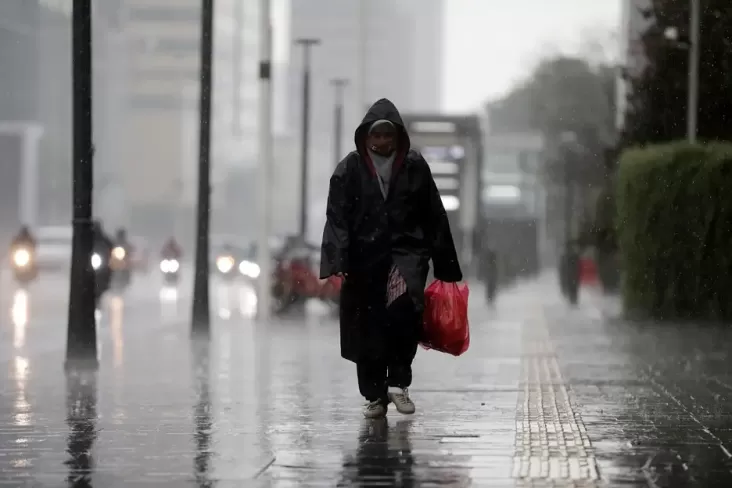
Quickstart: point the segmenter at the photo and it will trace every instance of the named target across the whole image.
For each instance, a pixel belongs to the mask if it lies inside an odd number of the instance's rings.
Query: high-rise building
[[[27,206],[30,181],[27,177],[28,168],[37,167],[36,149],[41,128],[38,122],[38,37],[40,9],[38,3],[25,0],[8,0],[0,3],[0,175],[0,239],[8,240],[17,230],[22,220],[34,225],[34,212]]]
[[[318,38],[321,44],[312,48],[310,166],[309,179],[312,197],[327,194],[327,184],[334,160],[334,90],[330,83],[333,78],[347,78],[350,83],[345,92],[343,148],[346,152],[353,147],[353,130],[365,113],[365,106],[383,97],[391,99],[401,112],[437,112],[441,107],[444,32],[443,23],[444,0],[290,0],[290,36],[293,43],[300,38]],[[289,127],[298,142],[301,136],[303,48],[294,44],[290,49],[289,98]],[[313,201],[313,213],[319,215],[323,202]],[[314,221],[309,233],[316,236],[320,224]]]
[[[0,118],[6,143],[12,143],[8,137],[22,135],[21,153],[6,147],[0,150],[5,159],[2,165],[3,183],[11,187],[2,189],[2,212],[16,211],[10,201],[20,202],[21,220],[29,224],[68,223],[71,217],[72,155],[72,0],[9,0],[0,3],[0,84]],[[93,3],[93,62],[92,81],[95,98],[93,118],[94,123],[96,182],[97,197],[111,191],[101,191],[108,170],[118,164],[115,157],[124,140],[123,124],[114,125],[113,121],[119,118],[122,105],[119,46],[119,0],[99,0]],[[19,168],[21,175],[21,185],[17,184],[14,173]],[[97,210],[104,206],[104,198],[97,198]]]
[[[651,22],[643,16],[643,11],[651,6],[650,0],[623,0],[621,12],[620,41],[620,48],[621,64],[629,76],[639,76],[645,65],[645,56],[641,42],[641,37]],[[619,75],[617,82],[617,96],[616,127],[622,128],[624,123],[629,87],[627,80]]]
[[[129,95],[131,142],[127,151],[129,187],[134,187],[135,201],[148,219],[162,219],[151,210],[158,206],[161,212],[168,212],[171,206],[191,207],[195,201],[197,176],[200,69],[201,0],[126,0],[126,29],[129,48]],[[227,172],[253,166],[256,162],[256,139],[258,44],[258,2],[243,2],[235,0],[216,0],[215,4],[214,27],[212,145],[212,183],[213,189],[214,207],[223,206],[227,193],[224,189]]]

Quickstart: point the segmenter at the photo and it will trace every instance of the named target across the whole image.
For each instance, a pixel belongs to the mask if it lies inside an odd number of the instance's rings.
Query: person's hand
[[[344,280],[348,277],[348,275],[347,273],[339,272],[340,273],[336,273],[335,276]]]

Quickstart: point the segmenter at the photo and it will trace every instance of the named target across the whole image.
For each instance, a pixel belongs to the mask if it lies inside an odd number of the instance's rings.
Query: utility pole
[[[368,9],[366,4],[368,0],[358,0],[358,52],[357,56],[358,64],[357,74],[358,78],[358,103],[365,114],[370,107],[370,103],[367,97],[366,83],[367,71],[367,27],[368,29],[367,15]]]
[[[334,166],[337,166],[343,156],[342,151],[343,125],[344,99],[344,89],[349,84],[348,80],[336,78],[332,80],[331,83],[335,90],[334,124]]]
[[[66,367],[72,367],[72,363],[81,362],[87,367],[98,368],[95,310],[96,306],[95,287],[95,274],[91,264],[91,258],[93,250],[92,203],[93,180],[92,85],[92,16],[91,0],[73,0],[73,35],[72,40],[73,92],[73,242],[67,332]]]
[[[687,119],[687,137],[689,142],[695,143],[697,136],[697,126],[699,86],[700,41],[700,0],[690,0],[690,34],[689,57],[688,86]]]
[[[210,330],[209,268],[210,187],[211,97],[212,75],[213,23],[213,0],[202,0],[200,61],[201,71],[200,94],[199,159],[197,222],[195,268],[192,315],[192,332],[207,334]]]
[[[301,195],[300,236],[304,241],[307,236],[308,188],[309,160],[309,142],[310,120],[310,91],[311,69],[311,48],[316,45],[320,44],[320,40],[312,38],[302,38],[295,41],[295,43],[303,47],[303,81],[302,104],[302,132],[301,177]]]
[[[242,34],[244,2],[240,0],[234,2],[234,19],[233,46],[232,78],[233,92],[233,134],[238,137],[241,135],[241,89],[243,41]]]
[[[272,47],[271,0],[260,0],[260,58],[259,77],[260,87],[259,110],[259,157],[260,173],[259,196],[259,209],[258,213],[260,222],[257,250],[260,272],[258,280],[257,301],[257,313],[260,320],[267,321],[271,315],[271,259],[269,243],[269,239],[271,232],[271,202],[273,155],[272,113],[272,71],[271,67]]]

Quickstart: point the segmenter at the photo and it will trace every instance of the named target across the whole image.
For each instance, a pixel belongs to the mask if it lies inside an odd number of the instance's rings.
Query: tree
[[[640,38],[640,47],[644,56],[645,68],[635,77],[628,76],[630,87],[625,127],[622,140],[624,146],[641,145],[684,138],[686,133],[688,78],[689,0],[651,0],[651,6],[641,13],[651,22]],[[732,119],[732,53],[732,38],[728,35],[732,28],[732,11],[729,7],[729,0],[701,0],[700,58],[699,85],[698,138],[706,140],[729,140],[732,133],[730,126]],[[678,31],[678,41],[669,40],[665,34],[670,27]]]
[[[583,58],[567,56],[557,56],[542,61],[525,81],[520,84],[505,97],[489,106],[492,131],[499,132],[532,130],[542,133],[548,141],[559,141],[562,133],[571,132],[575,134],[577,143],[582,150],[581,157],[577,158],[578,163],[572,169],[575,179],[584,183],[601,184],[605,177],[605,151],[616,143],[615,120],[615,68],[605,62],[595,63]],[[547,175],[552,180],[561,179],[566,168],[566,160],[556,160],[546,165]]]

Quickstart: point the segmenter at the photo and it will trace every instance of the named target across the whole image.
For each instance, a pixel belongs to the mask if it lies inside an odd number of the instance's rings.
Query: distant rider
[[[182,250],[174,237],[170,237],[163,246],[161,254],[163,259],[171,259],[180,260],[182,254]]]
[[[100,221],[96,220],[93,223],[92,233],[93,231],[93,244],[94,252],[100,255],[103,259],[104,266],[108,264],[113,249],[115,245],[114,241],[106,234]]]
[[[31,252],[35,251],[37,243],[28,226],[23,224],[18,234],[13,238],[11,245],[11,249],[16,249],[22,247],[29,248]]]
[[[126,229],[122,228],[118,228],[116,232],[115,239],[116,245],[125,249],[129,253],[131,253],[131,246]]]

